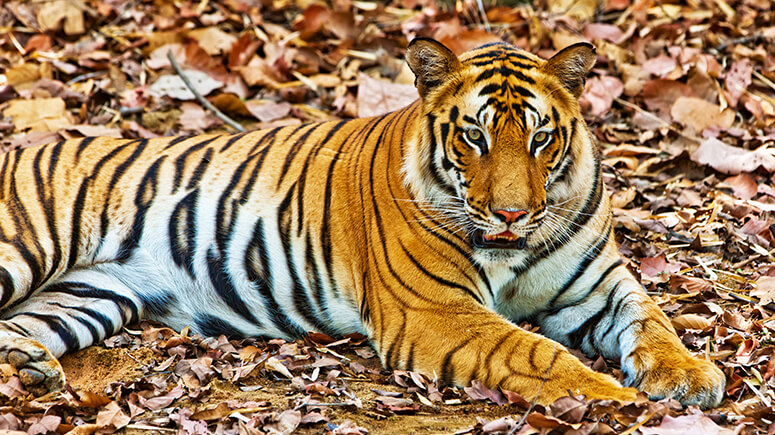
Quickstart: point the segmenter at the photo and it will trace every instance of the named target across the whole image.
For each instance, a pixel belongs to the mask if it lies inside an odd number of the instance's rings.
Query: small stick
[[[201,95],[201,93],[196,90],[175,59],[171,50],[166,54],[172,66],[176,72],[181,78],[189,89],[199,101],[203,105],[228,125],[239,132],[244,132],[245,130],[241,125],[227,116]]]
[[[527,417],[531,412],[534,408],[536,404],[541,392],[544,385],[548,379],[548,376],[556,360],[557,350],[557,344],[555,343],[553,354],[553,358],[549,366],[546,371],[535,397],[529,407],[524,414],[516,426],[509,431],[508,435],[512,435],[516,433],[520,429],[521,429],[525,422]]]
[[[487,32],[491,32],[491,28],[490,24],[486,15],[486,13],[482,0],[477,0],[477,4],[481,17],[482,17],[483,23]]]

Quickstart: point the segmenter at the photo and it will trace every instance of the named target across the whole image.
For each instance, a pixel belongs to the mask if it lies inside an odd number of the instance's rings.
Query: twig
[[[659,122],[672,131],[687,139],[699,143],[703,140],[695,136],[688,135],[684,133],[663,119],[656,115],[644,109],[637,105],[623,99],[619,97],[615,97],[614,100],[618,103],[628,107],[645,115]]]
[[[244,132],[245,130],[241,125],[227,116],[202,96],[200,92],[197,91],[189,79],[184,73],[175,59],[171,50],[169,50],[167,56],[172,66],[176,72],[181,78],[190,91],[194,94],[201,104],[214,113],[219,118],[232,128],[239,132]]]
[[[731,45],[745,44],[749,42],[755,42],[762,39],[770,39],[759,33],[752,35],[736,38],[731,39],[721,44],[714,48],[718,52],[724,51],[725,49]]]
[[[178,429],[173,429],[160,427],[141,424],[130,424],[124,427],[130,429],[150,431],[169,432],[178,432]]]
[[[491,27],[487,17],[486,14],[482,0],[477,0],[477,4],[481,17],[482,17],[483,23],[487,32],[491,32]]]
[[[642,420],[636,424],[627,429],[626,431],[619,435],[628,435],[633,433],[638,429],[649,421],[659,410],[655,410],[649,414]]]
[[[557,348],[557,344],[555,343],[553,351],[553,357],[551,362],[545,373],[535,397],[534,398],[529,407],[515,427],[511,429],[508,433],[508,435],[512,435],[516,433],[524,424],[528,415],[529,415],[536,405],[541,392],[544,385],[548,379],[548,376],[556,360]]]

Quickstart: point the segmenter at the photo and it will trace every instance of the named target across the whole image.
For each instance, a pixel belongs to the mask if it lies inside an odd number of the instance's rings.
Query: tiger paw
[[[632,380],[628,379],[628,383],[647,393],[651,399],[673,398],[685,405],[696,405],[703,409],[711,408],[719,405],[723,398],[726,377],[722,371],[711,362],[687,354],[662,359],[648,368],[642,368],[636,378]]]
[[[59,361],[41,344],[34,340],[22,337],[5,336],[0,338],[0,364],[9,364],[15,368],[24,388],[35,396],[41,396],[48,393],[63,390],[65,382],[65,376]]]

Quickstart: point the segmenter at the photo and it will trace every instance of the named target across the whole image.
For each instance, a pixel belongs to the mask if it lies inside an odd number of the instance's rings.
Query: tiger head
[[[577,99],[583,91],[586,77],[596,59],[594,46],[587,43],[574,44],[545,60],[505,43],[490,44],[465,53],[459,58],[438,41],[416,37],[408,47],[406,61],[416,76],[415,83],[421,98],[422,119],[419,119],[417,140],[410,145],[403,167],[406,182],[419,200],[428,202],[465,232],[470,241],[475,260],[483,264],[512,263],[521,250],[543,247],[558,224],[547,219],[547,208],[583,196],[577,189],[591,189],[594,181],[578,179],[591,173],[582,169],[594,164],[596,152],[583,119]]]

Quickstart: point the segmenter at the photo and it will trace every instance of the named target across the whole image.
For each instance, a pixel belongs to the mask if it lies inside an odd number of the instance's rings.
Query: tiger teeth
[[[484,239],[490,241],[499,240],[516,241],[518,238],[518,236],[512,233],[511,233],[507,235],[495,234],[497,235],[490,235],[484,234]]]

